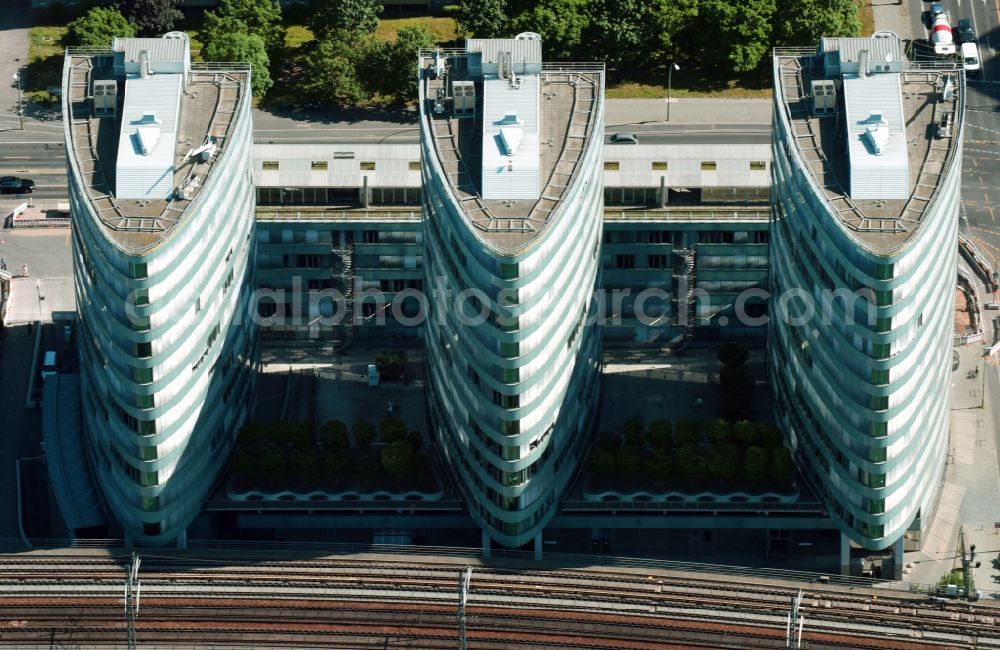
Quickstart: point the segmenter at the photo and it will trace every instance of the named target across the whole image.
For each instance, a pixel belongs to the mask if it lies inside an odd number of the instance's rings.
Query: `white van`
[[[961,46],[961,55],[964,69],[968,77],[978,77],[981,65],[978,47],[975,42],[964,42]]]
[[[49,377],[52,377],[56,375],[58,371],[56,363],[56,351],[49,350],[44,353],[44,359],[41,371],[41,376],[43,381]]]

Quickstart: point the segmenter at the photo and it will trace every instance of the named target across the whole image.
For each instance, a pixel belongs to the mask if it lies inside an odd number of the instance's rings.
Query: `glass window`
[[[887,434],[887,422],[870,422],[870,434],[874,437],[885,437]]]
[[[501,356],[505,358],[515,358],[519,356],[519,344],[516,342],[502,342],[500,345],[501,350],[500,351]]]
[[[701,170],[706,171],[715,171],[717,168],[717,163],[714,161],[702,161],[700,167]]]
[[[262,170],[279,170],[279,161],[262,161]]]
[[[604,171],[618,171],[620,168],[620,163],[616,161],[605,161],[604,164]]]
[[[519,382],[519,368],[501,368],[501,381],[506,384],[515,384]]]
[[[154,446],[139,446],[139,456],[140,460],[146,461],[155,460],[157,459],[157,448]]]
[[[158,473],[155,471],[151,472],[140,472],[140,485],[144,487],[150,487],[158,485]]]
[[[154,395],[150,394],[151,395],[136,395],[136,406],[141,409],[150,409],[155,407],[155,400]]]
[[[153,373],[152,368],[133,368],[133,378],[137,383],[144,384],[152,383],[153,379]]]
[[[421,161],[410,161],[408,164],[408,169],[411,171],[421,171]]]
[[[139,358],[148,358],[152,356],[151,342],[139,342],[135,344],[136,346],[136,356]]]
[[[668,162],[664,161],[654,161],[650,164],[652,164],[652,171],[668,171]]]
[[[156,433],[156,423],[155,418],[154,420],[144,421],[138,421],[138,433],[142,435],[152,435]]]
[[[363,171],[376,171],[376,163],[373,161],[361,161],[360,164],[360,169]]]
[[[324,171],[328,170],[328,161],[311,161],[311,170],[316,171]]]
[[[500,263],[501,278],[506,280],[515,279],[518,277],[519,268],[518,267],[518,263]]]
[[[764,161],[750,161],[749,166],[751,171],[765,171],[767,168],[767,163]]]
[[[148,277],[147,272],[147,263],[130,263],[129,267],[130,273],[130,277],[133,279],[145,279]]]
[[[159,508],[159,496],[142,496],[142,509],[145,511],[153,511]]]

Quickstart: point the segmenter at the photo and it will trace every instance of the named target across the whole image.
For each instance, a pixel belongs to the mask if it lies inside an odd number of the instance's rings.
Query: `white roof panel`
[[[482,165],[482,195],[484,199],[537,199],[540,194],[539,167],[539,77],[534,75],[517,76],[519,83],[513,86],[508,79],[486,78],[484,82]],[[509,139],[505,139],[502,129],[507,129]],[[511,128],[520,129],[519,133],[510,132]]]
[[[144,79],[137,76],[131,76],[126,80],[124,104],[122,114],[116,171],[116,196],[120,199],[167,199],[173,189],[173,169],[177,135],[179,110],[182,91],[182,74],[157,74]],[[147,153],[143,153],[143,143],[148,147]]]
[[[855,200],[878,199],[906,199],[910,196],[908,159],[901,89],[901,75],[897,73],[869,74],[864,80],[853,74],[845,74],[843,79],[850,172],[850,196]],[[879,129],[874,139],[869,135],[870,129]],[[877,154],[873,142],[882,144]]]

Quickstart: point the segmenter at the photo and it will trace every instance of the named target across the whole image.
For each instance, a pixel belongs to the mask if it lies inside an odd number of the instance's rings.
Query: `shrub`
[[[357,444],[360,449],[364,450],[368,450],[375,437],[375,430],[370,424],[364,421],[358,421],[354,423],[353,429],[353,433]]]
[[[756,443],[758,436],[758,425],[753,422],[746,420],[739,420],[732,426],[733,437],[736,442],[746,448]]]
[[[771,473],[776,480],[786,482],[792,479],[794,471],[794,466],[788,449],[783,447],[775,447],[771,452]]]
[[[702,434],[698,422],[687,419],[681,419],[677,421],[675,429],[675,442],[678,447],[696,444],[701,442]]]
[[[320,441],[324,447],[329,450],[342,450],[347,449],[350,445],[348,430],[346,424],[338,420],[330,420],[321,427],[319,434]]]
[[[631,417],[624,422],[623,433],[624,444],[627,446],[642,447],[644,444],[645,432],[641,418],[637,417]]]
[[[616,469],[625,477],[631,477],[636,475],[641,468],[641,453],[639,448],[632,446],[624,446],[617,452],[616,463]]]
[[[308,422],[280,422],[272,425],[271,438],[275,444],[285,447],[296,448],[311,446],[313,441],[312,432],[312,424]]]
[[[666,419],[656,419],[651,422],[648,433],[648,439],[655,449],[669,449],[673,443],[673,427],[671,421]]]
[[[730,443],[716,443],[712,447],[708,455],[707,464],[707,468],[714,477],[726,481],[730,481],[738,476],[742,464],[743,456],[740,449],[737,445]]]
[[[751,446],[746,449],[744,456],[743,469],[743,476],[751,485],[756,486],[765,480],[770,470],[771,464],[771,457],[767,450],[758,446]]]
[[[695,444],[689,443],[678,447],[675,459],[675,465],[674,472],[683,480],[690,482],[694,482],[699,481],[705,478],[707,474],[704,457],[700,452]]]
[[[758,425],[758,444],[765,447],[770,448],[778,447],[783,445],[783,435],[780,429],[771,424],[763,423]]]
[[[730,421],[722,418],[717,418],[708,422],[706,426],[706,430],[709,440],[714,443],[729,443],[732,439],[732,425]]]
[[[396,479],[403,479],[408,477],[412,471],[414,452],[412,445],[405,439],[401,439],[385,446],[382,451],[381,458],[382,465],[387,472]]]

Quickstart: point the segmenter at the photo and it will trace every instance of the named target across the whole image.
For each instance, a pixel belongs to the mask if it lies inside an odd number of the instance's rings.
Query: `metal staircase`
[[[695,303],[695,296],[696,276],[695,272],[696,262],[696,249],[692,246],[683,248],[677,248],[673,250],[675,257],[673,280],[672,298],[677,316],[676,325],[682,328],[684,337],[688,338],[695,323],[696,312]]]
[[[354,296],[355,275],[353,259],[354,255],[354,244],[350,242],[332,250],[334,254],[339,256],[340,262],[339,267],[334,269],[334,276],[335,284],[340,284],[337,288],[343,296],[343,315],[338,325],[339,329],[339,338],[334,338],[334,350],[339,351],[346,349],[353,338],[355,329]]]

